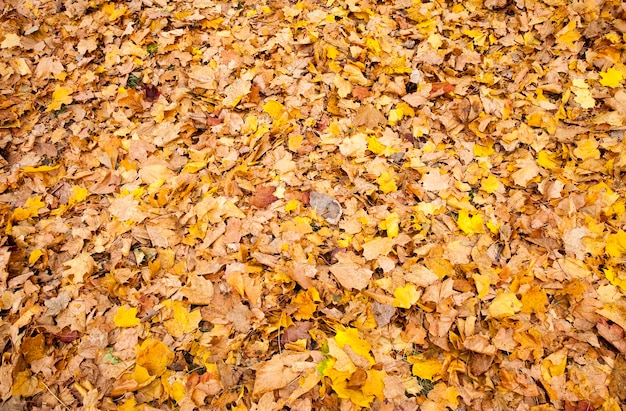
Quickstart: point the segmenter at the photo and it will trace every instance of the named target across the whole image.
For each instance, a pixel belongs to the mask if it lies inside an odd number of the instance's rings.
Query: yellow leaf
[[[336,47],[335,47],[332,45],[328,45],[326,48],[326,57],[330,59],[335,60],[337,57],[339,53],[339,52]]]
[[[117,407],[117,411],[136,411],[136,399],[133,397],[127,400],[122,404]]]
[[[500,181],[495,175],[491,174],[487,177],[482,179],[480,189],[483,191],[487,192],[488,194],[492,194],[497,191],[500,187]]]
[[[137,356],[136,363],[145,368],[151,376],[158,376],[162,375],[173,361],[175,356],[173,351],[163,342],[148,337],[141,345]]]
[[[102,7],[102,10],[105,14],[109,16],[109,21],[112,22],[125,15],[128,9],[127,6],[123,6],[117,9],[115,3],[111,2],[106,4]]]
[[[138,384],[142,386],[146,385],[156,378],[152,375],[151,375],[148,369],[138,364],[136,364],[133,372],[131,378]]]
[[[407,309],[416,304],[419,299],[421,292],[419,292],[414,284],[409,283],[403,287],[397,287],[394,292],[394,299],[392,304],[394,307],[403,308]]]
[[[23,167],[21,171],[27,173],[42,172],[46,172],[58,169],[61,165],[56,165],[54,166],[40,166],[36,167],[30,166]]]
[[[575,95],[574,101],[578,103],[582,108],[587,109],[595,107],[595,100],[592,96],[591,92],[588,87],[584,79],[573,79],[571,89]]]
[[[163,387],[166,392],[174,401],[179,402],[184,398],[185,394],[185,386],[182,381],[181,381],[173,375],[167,375],[172,374],[170,370],[169,372],[161,376],[161,383]]]
[[[348,327],[343,330],[341,329],[337,330],[336,336],[334,338],[340,348],[344,348],[345,345],[349,345],[352,350],[356,353],[367,359],[373,365],[375,362],[373,358],[370,354],[371,344],[365,340],[359,337],[358,329]]]
[[[384,379],[387,377],[387,373],[384,371],[380,371],[373,369],[369,369],[371,370],[367,370],[367,379],[362,387],[362,391],[364,395],[368,397],[372,396],[376,396],[380,401],[384,401],[384,394],[383,392],[385,387],[384,383]]]
[[[373,396],[368,398],[363,392],[354,389],[348,388],[347,383],[347,379],[343,379],[337,378],[333,380],[332,375],[330,377],[332,381],[332,388],[337,394],[339,398],[348,399],[354,404],[361,407],[369,408],[371,403],[373,400]]]
[[[581,35],[576,29],[576,22],[572,20],[562,29],[556,34],[556,44],[562,48],[566,48],[570,51],[576,51],[576,47],[574,43],[580,39]]]
[[[61,105],[66,105],[71,104],[73,100],[71,96],[73,92],[72,88],[60,86],[57,85],[52,95],[52,102],[48,105],[47,110],[52,111],[58,110],[63,106]]]
[[[626,253],[626,232],[620,229],[617,233],[613,234],[609,234],[606,241],[606,252],[609,256],[614,257],[619,257]]]
[[[78,186],[72,186],[71,191],[71,195],[68,201],[68,204],[70,207],[86,199],[89,195],[89,191],[85,188]]]
[[[191,174],[196,173],[201,170],[205,168],[207,164],[207,161],[191,161],[187,163],[186,163],[182,170],[183,173],[187,173]]]
[[[140,321],[141,320],[136,317],[137,313],[137,307],[123,306],[119,307],[113,319],[116,327],[133,327],[139,325]]]
[[[607,279],[611,284],[616,286],[620,288],[625,291],[626,291],[626,279],[622,278],[617,274],[613,268],[607,268],[603,270],[603,271]]]
[[[180,337],[185,334],[196,330],[201,319],[201,312],[197,309],[189,312],[186,302],[167,300],[163,302],[163,306],[172,310],[173,312],[173,318],[164,322],[164,327],[175,337]]]
[[[495,151],[493,147],[493,143],[490,144],[486,146],[475,144],[473,150],[475,156],[478,157],[485,157],[490,155],[494,153]]]
[[[522,300],[521,298],[522,305],[521,312],[529,314],[533,313],[545,313],[547,309],[546,307],[548,300],[546,293],[541,287],[535,286],[526,292],[522,294]]]
[[[32,375],[31,371],[25,370],[27,371],[21,371],[16,373],[13,378],[12,395],[17,397],[20,396],[25,397],[29,397],[34,395],[42,391],[43,389],[37,377]]]
[[[399,232],[399,226],[400,220],[398,214],[394,212],[388,215],[379,225],[380,230],[386,230],[387,237],[394,238],[398,236]]]
[[[468,235],[476,234],[485,232],[483,224],[483,217],[479,214],[471,216],[467,210],[464,209],[459,211],[457,222],[457,224],[462,231]]]
[[[273,120],[275,120],[281,116],[284,112],[285,110],[283,104],[277,101],[273,100],[268,100],[263,106],[263,110],[272,117]]]
[[[293,315],[296,320],[306,320],[312,318],[313,314],[316,310],[317,306],[316,302],[320,302],[319,294],[316,289],[311,287],[306,291],[300,291],[296,296],[292,298],[291,305],[297,308],[297,310]]]
[[[554,154],[550,152],[545,150],[541,150],[537,155],[537,164],[545,169],[552,170],[559,167],[559,163],[558,163]]]
[[[600,159],[600,152],[598,149],[599,142],[594,138],[589,138],[577,142],[577,147],[573,151],[574,155],[580,159],[584,161],[590,159]]]
[[[15,209],[13,213],[13,221],[22,221],[32,217],[38,216],[38,210],[45,207],[45,204],[42,200],[42,196],[35,196],[27,199],[23,208],[20,207]]]
[[[407,359],[412,364],[412,374],[422,379],[428,380],[432,380],[437,375],[441,374],[443,367],[442,362],[437,360],[431,360],[425,359],[420,356],[412,356]]]
[[[288,147],[290,151],[297,151],[302,145],[302,144],[304,137],[301,135],[293,135],[289,137],[288,142]]]
[[[600,72],[601,79],[599,81],[602,86],[609,87],[613,88],[620,87],[623,79],[623,75],[622,72],[613,68],[609,68],[606,72]]]
[[[37,260],[38,262],[39,258],[43,255],[43,250],[39,249],[35,249],[30,253],[28,261],[29,261],[29,264],[34,264]]]
[[[367,39],[366,37],[365,43],[366,47],[370,49],[376,56],[380,56],[380,55],[382,51],[379,42],[376,40],[368,37]]]
[[[542,376],[547,382],[551,381],[553,377],[556,377],[564,374],[566,368],[567,362],[567,350],[560,350],[551,354],[542,361],[541,366],[541,370]]]
[[[368,144],[367,149],[377,155],[381,155],[388,156],[398,151],[389,147],[385,146],[384,144],[380,143],[378,139],[374,136],[368,135],[366,138]]]
[[[553,116],[541,111],[536,111],[527,116],[527,124],[532,127],[537,127],[544,128],[549,134],[553,134],[556,132],[557,122],[554,116]]]
[[[514,293],[505,291],[494,298],[489,306],[488,311],[491,316],[497,319],[508,317],[513,315],[520,311],[522,307],[522,302],[519,301]]]
[[[489,291],[489,288],[491,284],[489,277],[485,275],[479,274],[473,274],[472,277],[474,279],[476,288],[478,293],[478,298],[481,299],[485,297]]]
[[[397,187],[394,176],[385,170],[378,178],[376,181],[381,191],[386,194],[397,191]]]

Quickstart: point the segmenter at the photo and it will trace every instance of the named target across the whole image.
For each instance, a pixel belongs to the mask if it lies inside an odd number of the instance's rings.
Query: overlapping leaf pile
[[[621,1],[396,1],[392,2],[247,0],[7,1],[0,12],[0,221],[0,300],[3,353],[0,369],[0,400],[7,409],[114,409],[346,410],[372,407],[379,410],[618,409],[624,403],[626,303],[625,143],[626,12]]]

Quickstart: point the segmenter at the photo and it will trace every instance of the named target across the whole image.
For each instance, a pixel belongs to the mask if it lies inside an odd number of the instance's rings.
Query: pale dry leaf
[[[338,224],[343,212],[341,205],[337,200],[327,194],[310,191],[309,202],[310,206],[330,224]]]
[[[196,275],[190,275],[187,285],[181,289],[181,294],[187,299],[190,304],[197,305],[206,305],[210,304],[214,293],[214,288],[212,282],[202,276]]]
[[[68,278],[72,283],[77,284],[83,283],[86,276],[88,276],[94,272],[97,266],[96,262],[90,254],[83,252],[73,259],[70,260],[63,263],[63,266],[67,268],[62,273],[63,277]]]
[[[372,276],[373,271],[363,267],[359,264],[347,262],[342,262],[331,265],[329,268],[331,272],[337,279],[344,288],[361,290],[367,287]]]
[[[432,170],[425,174],[422,178],[422,182],[423,188],[427,191],[439,191],[448,189],[449,185],[450,177],[442,173],[438,170]]]

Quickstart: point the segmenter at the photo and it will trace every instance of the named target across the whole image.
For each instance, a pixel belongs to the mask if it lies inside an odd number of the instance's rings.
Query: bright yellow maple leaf
[[[352,350],[356,353],[368,360],[372,364],[376,363],[370,353],[372,347],[370,343],[359,336],[358,329],[349,327],[344,328],[346,329],[338,329],[334,338],[339,347],[343,349],[345,345],[349,345]]]
[[[137,313],[137,308],[125,305],[118,308],[118,309],[113,319],[116,327],[133,327],[139,325],[140,319],[136,317]]]
[[[47,111],[52,111],[59,110],[63,105],[67,105],[72,103],[73,99],[72,99],[71,95],[74,91],[73,88],[56,85],[52,95],[52,101],[47,107]]]
[[[379,223],[379,228],[382,230],[386,230],[387,237],[394,238],[398,236],[399,232],[399,227],[400,219],[397,213],[393,212],[388,215],[384,220]]]
[[[366,136],[366,137],[367,145],[367,149],[377,155],[389,156],[394,153],[399,151],[383,144],[374,136],[370,135]]]
[[[620,87],[623,80],[623,76],[622,72],[613,68],[609,68],[606,72],[600,72],[601,79],[599,81],[602,86],[609,87],[613,88]]]
[[[42,196],[36,196],[27,199],[25,203],[23,208],[21,207],[16,208],[13,212],[13,221],[22,221],[32,217],[38,216],[38,211],[46,206],[45,202],[42,201]]]
[[[181,337],[183,334],[191,332],[197,329],[198,325],[201,320],[201,312],[197,309],[190,312],[186,303],[179,301],[166,300],[162,303],[164,307],[169,308],[173,311],[173,318],[164,322],[165,328],[175,337]]]
[[[480,299],[484,298],[486,296],[490,289],[491,282],[488,276],[480,274],[473,274],[472,277],[474,279],[476,288],[478,293],[477,297]]]
[[[369,398],[369,397],[373,396],[377,397],[380,401],[384,401],[384,394],[383,392],[385,387],[384,380],[387,376],[386,372],[382,370],[381,371],[373,369],[369,369],[371,370],[367,370],[367,378],[364,384],[361,388],[364,395]]]
[[[590,159],[599,159],[601,154],[598,148],[599,144],[597,140],[593,137],[577,141],[576,147],[573,151],[574,155],[580,159],[584,161]]]
[[[377,178],[376,183],[378,184],[381,191],[386,194],[397,191],[398,188],[396,184],[394,176],[390,172],[385,171]]]
[[[545,313],[547,309],[546,307],[548,300],[546,293],[542,288],[536,286],[522,294],[521,300],[522,304],[521,312],[529,314],[534,312],[535,313]]]
[[[161,376],[161,383],[164,389],[171,399],[177,402],[179,402],[184,398],[185,394],[185,384],[170,371],[169,371]]]
[[[317,302],[321,301],[318,291],[312,287],[305,291],[300,291],[291,301],[291,306],[297,307],[297,311],[293,315],[296,320],[306,320],[312,318],[313,314],[317,308]]]
[[[151,376],[160,376],[166,371],[168,366],[173,362],[175,356],[173,351],[163,342],[148,337],[141,345],[138,352],[136,362],[140,366],[145,368]]]
[[[580,39],[581,35],[576,29],[576,23],[573,19],[563,28],[556,34],[556,42],[558,47],[567,49],[570,51],[576,51],[576,46],[574,43]]]
[[[443,369],[443,362],[438,360],[432,359],[426,359],[421,356],[409,356],[408,361],[413,364],[412,366],[412,374],[415,376],[425,380],[433,380],[434,377],[441,374]]]
[[[491,174],[485,178],[482,179],[480,189],[483,191],[487,192],[488,194],[492,194],[497,191],[500,187],[500,181],[495,175]]]
[[[626,232],[620,229],[616,233],[608,235],[606,242],[606,252],[609,256],[614,257],[619,257],[626,253]]]
[[[419,299],[421,292],[417,290],[416,285],[409,283],[402,287],[397,287],[394,291],[394,299],[392,305],[395,307],[407,309],[411,307],[416,304]]]
[[[495,153],[495,151],[493,147],[493,143],[484,146],[483,145],[475,144],[473,148],[474,155],[477,157],[485,157]]]
[[[491,316],[497,319],[503,318],[511,316],[515,314],[521,310],[523,305],[521,301],[516,297],[515,293],[505,291],[494,298],[489,306],[488,311]]]
[[[89,195],[90,194],[88,189],[78,186],[72,186],[71,191],[71,195],[68,201],[68,206],[72,206],[86,199]]]
[[[564,349],[558,351],[551,354],[542,361],[541,366],[541,370],[542,376],[545,381],[549,382],[555,377],[562,375],[565,371],[567,364],[567,351]]]
[[[467,210],[464,209],[459,211],[457,222],[457,224],[464,233],[468,235],[476,234],[485,232],[483,222],[484,222],[483,217],[479,214],[474,215],[470,215]]]
[[[613,268],[605,268],[603,271],[607,279],[611,284],[616,286],[620,288],[625,291],[626,291],[626,279],[618,275]]]
[[[558,167],[559,165],[554,154],[550,152],[545,150],[541,150],[537,155],[536,161],[538,165],[548,170],[552,170]]]
[[[102,10],[105,14],[109,16],[109,21],[112,22],[125,15],[128,10],[128,7],[124,5],[116,9],[116,4],[112,2],[103,5]]]
[[[263,106],[263,111],[264,111],[271,116],[270,117],[274,120],[282,116],[282,115],[285,111],[283,104],[275,100],[268,100]]]
[[[362,391],[350,388],[348,388],[348,383],[347,379],[343,378],[333,378],[334,374],[331,369],[328,376],[331,378],[332,382],[331,386],[338,396],[339,398],[348,399],[354,404],[360,407],[369,408],[375,396],[366,396]]]

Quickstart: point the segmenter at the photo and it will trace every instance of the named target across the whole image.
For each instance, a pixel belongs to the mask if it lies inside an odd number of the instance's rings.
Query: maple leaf
[[[408,284],[403,287],[399,287],[395,289],[394,294],[393,307],[403,308],[407,309],[416,304],[419,299],[421,292],[419,292],[414,284]]]
[[[254,193],[249,199],[250,204],[258,208],[267,208],[269,205],[278,200],[278,197],[274,196],[274,192],[276,191],[276,187],[272,186],[257,186],[257,187]]]
[[[160,376],[166,371],[168,366],[174,361],[174,352],[163,342],[150,338],[149,338],[142,342],[139,348],[136,361],[138,365],[146,370],[150,376]]]
[[[515,314],[521,310],[523,306],[523,302],[519,301],[515,294],[511,292],[506,291],[497,295],[491,302],[488,308],[488,311],[490,315],[496,318],[502,318],[511,316]]]
[[[140,319],[136,317],[137,313],[137,307],[121,306],[123,307],[119,307],[113,319],[116,327],[133,327],[139,325]]]
[[[71,94],[75,91],[69,87],[59,86],[57,85],[54,90],[52,96],[52,102],[48,105],[47,110],[49,111],[53,111],[61,109],[62,105],[70,105],[73,101]]]
[[[601,79],[599,80],[600,84],[606,87],[616,88],[620,86],[623,80],[623,76],[622,72],[614,68],[610,68],[605,72],[600,72]]]

